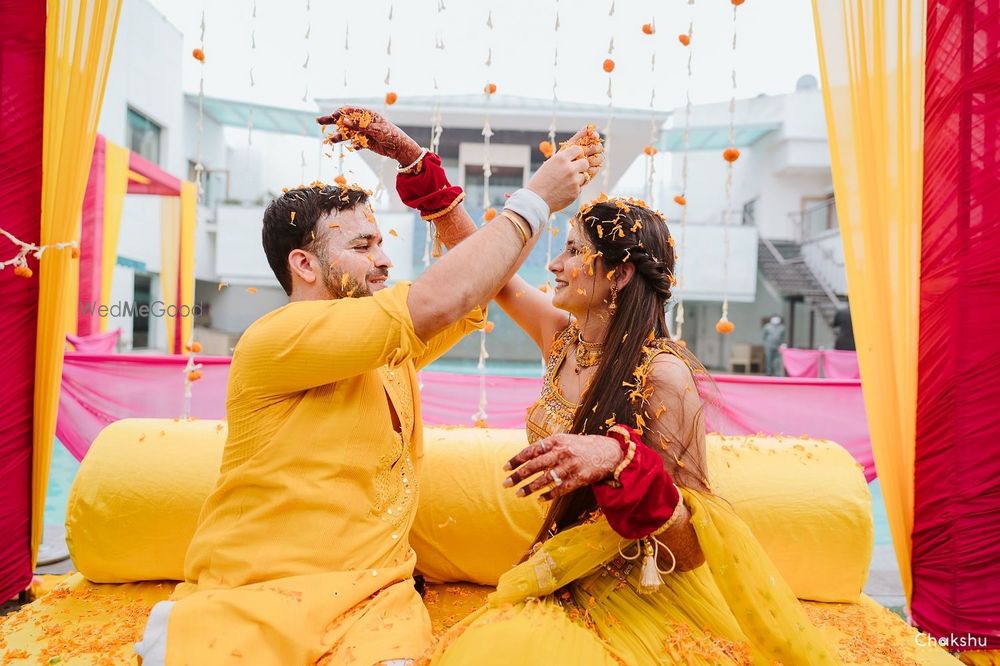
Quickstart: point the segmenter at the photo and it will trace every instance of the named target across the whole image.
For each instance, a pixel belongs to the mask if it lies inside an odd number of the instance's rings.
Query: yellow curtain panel
[[[125,148],[105,140],[105,172],[104,217],[102,243],[101,298],[100,303],[110,303],[112,279],[117,257],[117,250],[124,200],[129,182],[129,151]],[[106,332],[108,324],[108,317],[100,317],[100,332]]]
[[[837,209],[843,240],[851,309],[874,457],[885,501],[890,527],[907,600],[911,597],[911,547],[916,398],[923,157],[923,120],[925,4],[922,0],[813,0],[814,14]]]
[[[94,0],[87,2],[72,0],[48,0],[47,5],[43,132],[43,165],[40,237],[43,244],[79,240],[80,215],[94,147],[97,127],[122,0]],[[68,252],[49,252],[40,263],[40,275],[35,378],[32,480],[32,561],[36,561],[42,534],[45,499],[56,424],[66,328],[67,299],[73,299],[70,290],[75,274],[72,258]]]
[[[197,210],[198,188],[196,183],[182,180],[180,199],[180,258],[179,262],[180,272],[180,288],[181,292],[178,296],[179,303],[183,306],[185,315],[181,320],[181,345],[188,345],[192,339],[194,318],[191,309],[194,305],[195,285],[195,256],[194,258]]]

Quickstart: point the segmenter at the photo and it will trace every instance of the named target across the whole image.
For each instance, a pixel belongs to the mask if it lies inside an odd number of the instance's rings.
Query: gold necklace
[[[590,343],[583,340],[581,331],[577,333],[577,346],[575,352],[576,366],[576,372],[578,375],[581,369],[592,367],[598,364],[601,359],[603,343]]]

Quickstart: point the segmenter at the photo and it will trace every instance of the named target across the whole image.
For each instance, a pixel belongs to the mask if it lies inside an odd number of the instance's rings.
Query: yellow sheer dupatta
[[[824,636],[810,622],[797,599],[748,528],[723,500],[684,489],[682,493],[690,511],[710,576],[750,645],[755,662],[830,664],[841,663]],[[497,590],[487,598],[490,606],[497,607],[551,594],[563,587],[592,573],[619,553],[619,545],[634,552],[634,546],[622,538],[602,519],[563,531],[546,542],[528,559],[500,577]],[[635,627],[648,621],[642,608],[636,608],[636,617],[618,617],[621,627]],[[665,586],[671,586],[671,574],[664,577]],[[668,622],[660,623],[665,633]]]

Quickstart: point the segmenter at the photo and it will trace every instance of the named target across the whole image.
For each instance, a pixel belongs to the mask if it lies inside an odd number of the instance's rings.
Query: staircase
[[[802,257],[800,244],[793,241],[769,240],[759,236],[758,245],[758,267],[766,280],[784,297],[802,297],[805,302],[817,311],[828,325],[832,328],[834,316],[841,304],[840,299],[820,281]]]

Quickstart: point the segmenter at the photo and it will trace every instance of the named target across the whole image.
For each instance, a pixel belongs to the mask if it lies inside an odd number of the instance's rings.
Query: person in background
[[[765,373],[770,376],[782,376],[784,373],[779,350],[781,345],[785,343],[785,328],[779,315],[774,314],[762,328],[762,336],[765,353]]]
[[[856,349],[849,304],[838,309],[834,318],[833,325],[836,331],[836,337],[833,349],[855,351]]]

